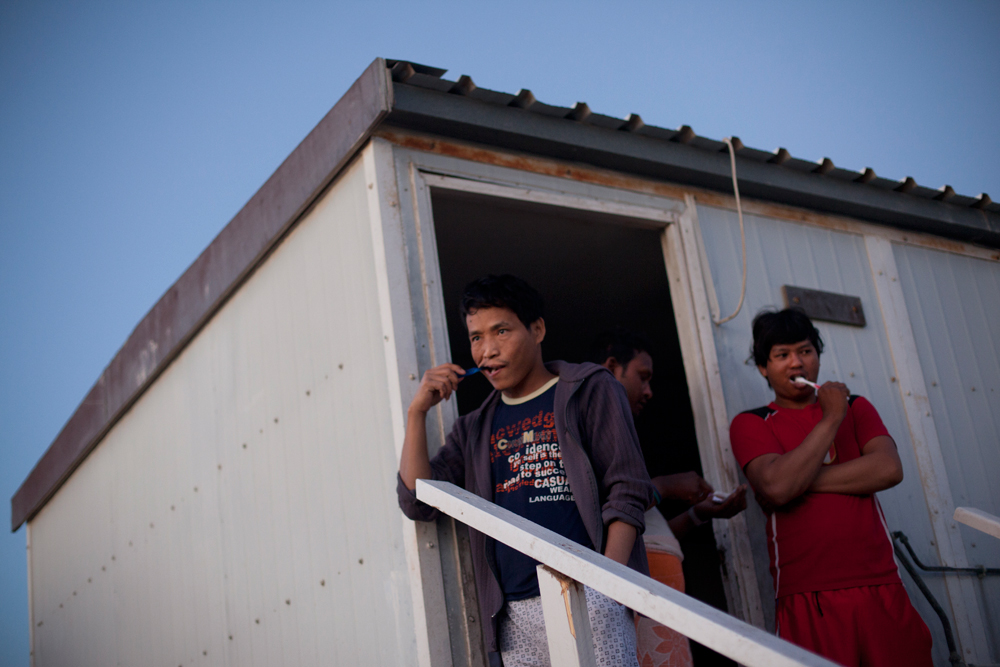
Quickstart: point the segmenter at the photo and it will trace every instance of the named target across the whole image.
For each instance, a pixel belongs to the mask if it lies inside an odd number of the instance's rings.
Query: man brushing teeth
[[[494,388],[509,398],[518,399],[557,377],[546,368],[542,360],[541,343],[545,335],[545,323],[541,317],[526,327],[512,310],[505,308],[480,308],[466,314],[466,321],[473,359]]]
[[[795,380],[802,378],[814,383],[818,377],[823,343],[818,330],[801,310],[788,309],[777,312],[760,312],[753,321],[753,354],[758,370],[775,393],[770,405],[740,413],[729,428],[732,450],[767,514],[766,530],[775,592],[777,633],[783,638],[848,667],[931,666],[931,635],[913,607],[898,575],[888,528],[875,494],[901,482],[904,472],[894,443],[874,406],[861,396],[852,396],[842,382],[827,382],[816,388]]]
[[[400,507],[413,520],[434,520],[438,511],[415,500],[416,479],[446,480],[642,573],[649,574],[642,537],[644,512],[654,498],[624,390],[611,373],[597,364],[544,363],[541,346],[546,334],[542,297],[524,281],[510,275],[490,276],[470,283],[463,293],[459,310],[467,328],[472,357],[494,390],[478,409],[458,419],[444,445],[432,459],[427,455],[426,412],[456,391],[466,372],[458,365],[446,363],[426,371],[409,409],[397,487]],[[470,528],[470,541],[486,643],[491,652],[500,652],[504,666],[550,665],[534,560]],[[637,665],[634,624],[627,609],[588,587],[586,595],[598,665]]]

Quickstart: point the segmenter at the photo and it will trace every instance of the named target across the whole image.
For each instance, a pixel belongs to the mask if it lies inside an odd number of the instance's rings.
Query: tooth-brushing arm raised
[[[745,468],[745,473],[753,488],[764,501],[774,507],[780,507],[797,498],[810,489],[820,471],[824,459],[848,408],[846,387],[839,383],[828,383],[818,390],[817,397],[823,411],[823,417],[799,446],[784,454],[765,454],[750,461]]]

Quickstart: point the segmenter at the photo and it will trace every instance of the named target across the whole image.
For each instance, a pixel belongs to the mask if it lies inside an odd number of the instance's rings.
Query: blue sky
[[[996,1],[939,3],[621,2],[326,2],[1,2],[0,6],[0,465],[0,496],[10,498],[139,320],[376,56],[405,59],[449,69],[448,79],[469,73],[479,86],[512,92],[529,87],[542,102],[566,105],[585,100],[594,111],[620,117],[639,112],[647,123],[670,127],[688,124],[707,137],[739,136],[749,147],[787,148],[793,155],[900,178],[910,175],[926,186],[952,185],[959,194],[1000,196],[1000,6]],[[25,532],[0,534],[0,665],[28,665],[28,637]]]

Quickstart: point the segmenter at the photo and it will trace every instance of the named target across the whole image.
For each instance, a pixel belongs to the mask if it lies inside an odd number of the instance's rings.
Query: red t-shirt
[[[776,510],[767,517],[767,533],[771,572],[774,580],[776,598],[797,593],[900,582],[887,527],[875,496],[807,492],[794,501]],[[729,433],[734,454],[742,468],[759,456],[770,453],[783,454],[797,447],[822,419],[822,410],[818,402],[803,409],[782,408],[775,404],[742,413],[733,420]],[[848,411],[838,431],[823,465],[835,465],[859,458],[863,445],[875,437],[888,434],[875,408],[863,397],[850,396]]]

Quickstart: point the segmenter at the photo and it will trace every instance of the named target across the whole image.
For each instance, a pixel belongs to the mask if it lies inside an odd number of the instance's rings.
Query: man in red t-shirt
[[[904,475],[895,445],[874,407],[863,397],[850,395],[844,383],[828,382],[816,389],[795,379],[817,380],[823,344],[818,331],[803,312],[791,309],[761,313],[753,321],[753,355],[759,370],[776,395],[770,405],[742,413],[733,420],[730,431],[733,452],[767,514],[767,538],[776,599],[776,620],[778,636],[847,666],[931,665],[931,639],[928,629],[911,604],[899,578],[887,527],[875,493],[898,484]]]

